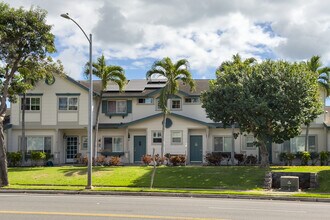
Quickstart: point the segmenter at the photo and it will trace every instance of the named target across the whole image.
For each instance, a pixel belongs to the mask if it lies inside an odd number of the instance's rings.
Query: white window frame
[[[83,150],[88,150],[88,137],[86,136],[82,136],[81,139],[81,145],[80,149]]]
[[[123,114],[127,113],[127,100],[109,100],[107,104],[108,104],[107,109],[108,109],[108,113],[111,114]],[[111,112],[110,110],[110,106],[109,106],[111,102],[115,102],[116,107],[116,111],[115,112]],[[119,107],[118,103],[120,102],[125,103],[125,111],[119,111]]]
[[[256,148],[255,143],[254,145],[255,139],[256,138],[252,135],[247,135],[246,137],[245,135],[245,140],[244,149],[247,150],[255,150]],[[250,147],[248,147],[248,143],[249,144],[253,145]]]
[[[58,99],[58,110],[61,111],[78,111],[79,99],[79,98],[75,96],[71,97],[73,96],[59,96]],[[66,109],[60,109],[61,105],[60,107],[60,99],[66,99]],[[72,99],[76,99],[76,104],[72,105],[72,103],[70,103],[70,100],[74,100]],[[74,109],[71,108],[74,107]]]
[[[230,139],[233,137],[229,136],[213,136],[212,140],[213,142],[213,151],[216,152],[231,152],[231,148],[229,151],[224,151],[225,145],[225,139]],[[222,151],[219,151],[215,149],[215,138],[222,138]],[[230,142],[232,141],[231,139]],[[232,147],[231,145],[230,148]]]
[[[26,108],[25,111],[40,111],[41,109],[41,97],[26,97],[25,100],[26,101],[25,108]],[[37,104],[32,105],[32,100],[32,99],[39,100],[39,103]],[[23,97],[21,97],[21,110],[23,110]],[[39,109],[32,109],[32,106],[35,107],[39,107]],[[28,106],[27,103],[27,102],[29,102]]]
[[[162,144],[162,140],[163,142],[162,137],[163,139],[162,135],[162,131],[160,130],[155,130],[151,131],[151,140],[152,144]],[[156,139],[160,139],[160,142],[156,141],[158,142],[153,141]]]
[[[105,136],[102,138],[103,142],[102,147],[104,151],[105,149],[105,140],[106,138],[110,139],[110,138],[112,139],[111,144],[111,151],[105,151],[107,152],[116,153],[120,153],[124,152],[124,136]],[[119,150],[114,148],[115,140],[115,139],[119,139],[117,138],[121,139],[121,147],[120,151],[117,151]]]
[[[152,105],[154,102],[153,98],[138,98],[138,100],[137,104],[144,105]],[[140,102],[140,100],[144,100],[144,102]],[[145,101],[147,100],[150,100],[150,102]]]
[[[182,100],[179,98],[178,98],[171,99],[171,103],[170,101],[171,105],[171,110],[175,110],[173,111],[177,110],[181,110],[182,108]],[[173,108],[173,101],[179,101],[180,103],[180,104],[179,108]]]
[[[52,141],[52,136],[38,136],[30,135],[25,137],[26,139],[26,152],[29,153],[36,151],[44,152],[49,151],[46,153],[51,153],[52,151],[52,145],[53,139]],[[41,148],[39,149],[31,149],[31,147],[29,147],[29,139],[31,139],[32,138],[37,138],[41,139],[41,138],[43,139],[42,150]],[[45,150],[46,140],[47,137],[50,141],[50,146],[48,146],[49,148],[49,150]],[[21,141],[22,137],[20,135],[19,137],[19,144],[21,147]],[[35,143],[34,146],[36,146]]]
[[[181,145],[183,142],[183,131],[181,130],[172,130],[171,133],[171,144],[176,145]],[[175,138],[180,138],[180,142],[173,141],[174,139]],[[179,137],[175,137],[174,134],[177,133],[181,135]]]
[[[290,146],[289,147],[289,152],[295,153],[301,151],[305,151],[305,135],[301,135],[290,139],[289,142]],[[308,139],[308,151],[310,152],[317,152],[317,135],[309,135],[309,139],[310,138],[314,137],[315,142],[314,145],[312,145],[314,149],[311,151],[311,146],[309,144],[310,139],[309,141]],[[297,145],[294,150],[293,147],[293,146],[298,144],[298,138],[303,140],[300,141],[304,144],[297,147]],[[284,148],[284,143],[282,143],[281,146],[281,152],[287,152]],[[297,151],[298,147],[300,148],[299,151],[298,149]]]
[[[200,97],[185,97],[184,99],[184,103],[189,105],[193,105],[200,104]],[[187,98],[188,99],[192,100],[189,102],[187,102]],[[197,101],[192,101],[195,99],[197,99]]]

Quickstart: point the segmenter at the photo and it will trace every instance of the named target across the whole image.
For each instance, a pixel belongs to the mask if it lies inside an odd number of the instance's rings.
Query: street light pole
[[[88,173],[87,184],[86,189],[91,189],[93,188],[92,183],[92,162],[93,156],[92,158],[93,153],[93,149],[92,145],[93,141],[92,142],[93,135],[92,137],[93,125],[93,92],[92,71],[92,34],[89,35],[89,38],[85,32],[75,20],[73,20],[67,13],[65,14],[61,14],[61,17],[68,19],[74,22],[80,29],[88,40],[90,48],[89,49],[89,86],[88,107],[88,129],[87,127],[88,135],[88,147],[89,151],[88,160]]]

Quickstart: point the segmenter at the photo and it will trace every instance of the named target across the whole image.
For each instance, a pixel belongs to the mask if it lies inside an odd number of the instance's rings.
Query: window
[[[25,100],[26,100],[25,105],[25,110],[38,111],[40,110],[40,98],[32,97],[34,98],[30,97],[26,97]],[[23,110],[23,98],[21,98],[21,110]]]
[[[156,101],[156,110],[158,110],[158,111],[163,109],[161,108],[159,98],[157,98]]]
[[[123,137],[105,137],[104,140],[104,145],[103,147],[105,152],[124,152]]]
[[[200,98],[198,97],[186,97],[185,99],[185,103],[188,104],[199,104],[200,102]]]
[[[141,104],[153,104],[153,98],[140,98],[139,100],[138,98],[138,103]]]
[[[254,137],[249,135],[250,136],[246,136],[246,143],[245,148],[248,149],[253,149],[255,147],[254,142],[255,141]]]
[[[76,97],[59,97],[59,104],[58,109],[61,110],[67,110],[74,111],[78,110],[78,98]]]
[[[298,152],[305,151],[305,136],[297,136],[299,137],[292,138],[289,140],[283,142],[282,147],[282,151],[285,152],[290,152],[294,153]],[[310,152],[316,151],[316,136],[308,136],[308,151],[312,151]]]
[[[154,144],[158,144],[162,143],[162,131],[152,131],[152,143]]]
[[[181,131],[171,131],[171,143],[174,144],[182,144],[182,136],[183,132]]]
[[[108,112],[111,113],[126,113],[127,111],[127,101],[125,100],[116,100],[114,101],[109,101],[108,104]]]
[[[51,152],[51,137],[49,136],[41,137],[43,136],[29,136],[25,138],[27,139],[26,140],[27,152],[29,153],[33,151],[38,151],[48,153],[50,154]]]
[[[177,110],[181,109],[181,100],[179,99],[172,99],[171,102],[171,109],[173,110]]]
[[[88,138],[85,136],[82,137],[81,148],[83,150],[87,150],[88,148]]]
[[[231,152],[232,142],[232,137],[214,137],[214,151],[217,152]]]

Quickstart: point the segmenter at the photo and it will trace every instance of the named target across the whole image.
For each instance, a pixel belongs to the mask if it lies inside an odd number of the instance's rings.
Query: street
[[[208,198],[151,197],[131,196],[112,196],[90,195],[54,195],[32,194],[14,194],[0,193],[0,220],[38,220],[45,219],[49,220],[62,219],[163,219],[189,219],[193,220],[202,219],[265,219],[269,220],[276,219],[304,220],[305,219],[329,219],[330,211],[330,203],[312,202],[278,201],[264,200],[230,199]]]

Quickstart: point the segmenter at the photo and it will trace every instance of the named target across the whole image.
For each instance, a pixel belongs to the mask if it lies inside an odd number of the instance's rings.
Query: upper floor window
[[[297,136],[299,137],[290,138],[292,139],[283,142],[282,147],[282,151],[285,152],[289,152],[293,153],[305,151],[305,136]],[[316,151],[316,136],[314,135],[310,135],[312,136],[308,136],[308,151],[312,151],[310,152]]]
[[[109,101],[108,104],[108,113],[126,113],[127,111],[127,101],[125,100],[116,100],[112,101]]]
[[[26,100],[25,105],[25,110],[38,111],[40,110],[40,98],[38,97],[26,97],[25,100]],[[23,98],[21,98],[21,110],[23,110]]]
[[[231,152],[232,141],[232,137],[214,137],[213,142],[214,140],[214,151],[217,152]]]
[[[200,98],[198,97],[186,97],[185,99],[185,103],[188,104],[199,104],[200,102]]]
[[[73,111],[78,110],[78,98],[76,97],[59,97],[59,102],[58,109],[61,110],[71,110]]]
[[[141,104],[153,104],[153,98],[140,98],[139,100],[138,98],[138,103]]]
[[[180,110],[181,108],[181,99],[171,99],[171,109],[174,110]]]

